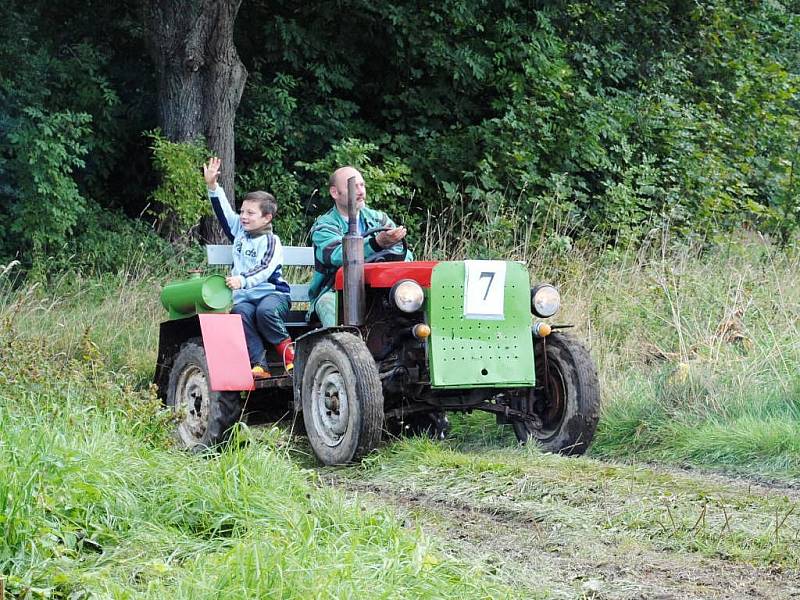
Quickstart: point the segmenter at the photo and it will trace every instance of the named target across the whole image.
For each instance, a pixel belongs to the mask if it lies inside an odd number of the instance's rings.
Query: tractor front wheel
[[[326,465],[344,464],[359,458],[377,447],[381,439],[383,416],[383,394],[378,372],[372,356],[362,340],[350,333],[336,332],[319,339],[312,348],[303,371],[301,395],[305,427],[312,449],[319,460]]]
[[[515,409],[528,412],[532,409],[531,419],[513,422],[513,426],[517,439],[524,443],[534,439],[545,451],[579,456],[587,450],[596,430],[600,407],[599,383],[595,366],[586,348],[573,335],[557,332],[543,338],[534,338],[536,389],[525,395],[517,396],[513,403]]]
[[[167,393],[167,405],[174,410],[179,419],[176,429],[176,438],[181,446],[192,451],[201,451],[225,441],[231,427],[237,422],[241,414],[241,398],[239,392],[220,392],[210,390],[207,361],[202,342],[198,337],[186,342],[182,345],[170,371]]]

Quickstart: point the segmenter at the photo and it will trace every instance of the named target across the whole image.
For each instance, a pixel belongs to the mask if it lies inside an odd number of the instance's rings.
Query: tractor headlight
[[[553,316],[560,308],[560,294],[554,286],[547,284],[543,284],[535,287],[531,290],[531,305],[532,311],[537,317],[545,318]]]
[[[424,299],[424,293],[422,287],[416,282],[409,279],[405,279],[394,284],[390,291],[390,298],[401,311],[411,313],[419,310],[423,303]]]

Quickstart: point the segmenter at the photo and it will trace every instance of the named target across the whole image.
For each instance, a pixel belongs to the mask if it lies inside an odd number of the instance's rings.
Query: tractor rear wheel
[[[599,383],[595,366],[586,348],[573,335],[557,332],[546,337],[534,339],[535,368],[537,393],[532,390],[525,395],[514,398],[513,407],[527,412],[528,406],[533,405],[533,419],[514,421],[513,426],[517,439],[524,443],[534,439],[545,451],[573,455],[583,454],[588,448],[594,435],[599,417],[600,403]]]
[[[182,345],[170,371],[167,393],[167,405],[175,411],[179,419],[176,429],[176,438],[181,446],[192,451],[201,451],[225,441],[231,428],[241,417],[241,397],[239,392],[223,392],[211,390],[205,351],[199,338],[193,338]]]
[[[318,459],[325,465],[345,464],[359,458],[377,447],[381,439],[383,416],[383,393],[377,369],[372,356],[362,340],[350,333],[336,332],[320,338],[314,345],[303,369],[301,393],[303,414],[306,431],[312,448]]]

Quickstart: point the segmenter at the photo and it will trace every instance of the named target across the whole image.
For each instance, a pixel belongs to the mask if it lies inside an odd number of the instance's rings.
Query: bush
[[[23,110],[23,118],[8,136],[15,158],[9,173],[16,185],[14,192],[15,200],[8,208],[10,220],[7,230],[23,248],[39,253],[59,244],[63,244],[74,231],[86,209],[86,201],[80,193],[73,177],[73,170],[85,164],[83,158],[87,152],[85,142],[91,117],[86,114],[66,112],[46,113],[36,108],[29,107]]]
[[[152,198],[159,208],[154,213],[158,216],[157,232],[173,241],[181,237],[186,237],[189,230],[198,224],[201,217],[211,213],[210,205],[207,199],[206,187],[200,170],[210,154],[203,142],[199,141],[177,143],[165,139],[158,129],[145,134],[152,140],[153,163],[154,169],[160,177],[160,183],[153,193]]]

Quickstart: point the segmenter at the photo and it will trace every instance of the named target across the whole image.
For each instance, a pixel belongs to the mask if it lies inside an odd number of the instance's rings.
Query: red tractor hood
[[[432,269],[439,261],[416,261],[412,262],[398,262],[368,263],[364,265],[364,274],[365,286],[376,288],[389,288],[397,282],[403,279],[411,279],[417,282],[422,288],[429,288]],[[334,286],[336,290],[343,290],[343,271],[341,267],[337,272]]]

